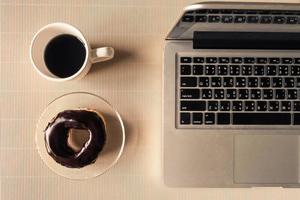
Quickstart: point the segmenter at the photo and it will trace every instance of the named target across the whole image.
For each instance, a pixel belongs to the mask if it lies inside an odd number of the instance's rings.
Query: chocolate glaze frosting
[[[48,152],[51,157],[57,162],[64,166],[71,168],[80,168],[95,162],[95,161],[103,147],[105,143],[106,136],[105,131],[105,125],[103,119],[95,112],[87,110],[66,110],[61,112],[49,123],[44,132],[45,134],[45,144]],[[75,152],[68,144],[68,138],[69,130],[73,128],[74,129],[81,129],[88,130],[90,135],[89,139],[84,146],[79,152]]]

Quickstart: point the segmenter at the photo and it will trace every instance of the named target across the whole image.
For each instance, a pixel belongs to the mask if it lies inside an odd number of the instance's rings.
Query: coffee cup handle
[[[102,47],[100,48],[92,49],[91,54],[91,59],[92,63],[100,62],[112,59],[114,56],[114,49],[111,47]]]

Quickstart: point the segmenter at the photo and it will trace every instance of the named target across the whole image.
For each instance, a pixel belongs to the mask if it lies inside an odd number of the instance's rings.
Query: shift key
[[[181,109],[181,111],[202,111],[206,110],[206,102],[204,101],[181,101],[180,105]]]

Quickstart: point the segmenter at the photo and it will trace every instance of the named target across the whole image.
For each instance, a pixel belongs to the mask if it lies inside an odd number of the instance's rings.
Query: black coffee
[[[86,50],[84,44],[76,37],[72,35],[67,34],[63,34],[55,37],[47,45],[44,54],[44,58],[46,65],[50,72],[59,77],[64,78],[74,75],[82,66],[84,62],[86,55]]]

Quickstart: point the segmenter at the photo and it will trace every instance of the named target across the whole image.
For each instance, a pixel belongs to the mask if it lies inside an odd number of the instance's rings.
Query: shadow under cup
[[[30,54],[32,63],[34,67],[38,72],[43,77],[51,80],[60,81],[70,80],[75,78],[79,78],[87,73],[88,69],[87,71],[84,67],[88,64],[89,50],[90,49],[87,42],[83,35],[79,30],[72,26],[68,24],[62,23],[54,23],[46,26],[39,30],[34,37],[31,44]],[[62,36],[67,36],[72,37],[76,39],[81,42],[81,46],[86,50],[82,50],[78,53],[85,54],[81,56],[82,58],[79,65],[72,71],[74,72],[69,74],[65,73],[61,76],[57,73],[52,73],[56,71],[51,70],[51,66],[49,65],[49,61],[45,62],[45,52],[52,42],[52,41]],[[54,48],[51,51],[57,55],[59,55],[59,52],[53,52]],[[76,58],[73,59],[76,61]],[[86,71],[86,73],[83,72]]]

